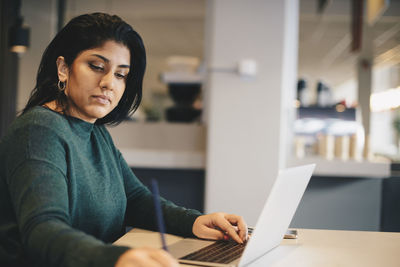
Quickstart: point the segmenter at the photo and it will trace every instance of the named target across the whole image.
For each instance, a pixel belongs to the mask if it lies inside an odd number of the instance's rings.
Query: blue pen
[[[164,234],[165,232],[165,228],[163,219],[162,210],[160,205],[160,201],[158,185],[157,181],[154,179],[152,179],[152,189],[154,205],[156,216],[158,228],[161,237],[162,247],[165,251],[168,251],[166,243]]]

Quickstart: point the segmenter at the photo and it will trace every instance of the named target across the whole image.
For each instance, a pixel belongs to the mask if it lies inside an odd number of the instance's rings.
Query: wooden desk
[[[259,266],[288,267],[286,266],[306,267],[321,266],[325,267],[336,266],[358,266],[367,267],[371,266],[400,267],[400,233],[369,232],[359,231],[314,230],[312,229],[299,229],[299,238],[296,240],[283,240],[281,246],[274,249],[251,265],[252,267]],[[155,247],[161,247],[160,237],[158,233],[139,229],[133,229],[114,243],[120,245],[136,247],[144,246]],[[171,235],[166,235],[166,240],[168,245],[172,244],[182,238]]]

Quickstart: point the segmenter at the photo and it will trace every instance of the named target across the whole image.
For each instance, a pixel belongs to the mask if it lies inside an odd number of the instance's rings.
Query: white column
[[[248,1],[236,0],[209,0],[207,4],[206,27],[206,59],[209,72],[205,88],[206,104],[205,120],[207,124],[206,196],[205,203],[206,212],[223,211],[237,213],[245,217],[249,224],[254,225],[279,169],[285,167],[290,145],[291,126],[294,115],[293,102],[295,95],[297,72],[298,26],[298,0],[252,0]],[[238,63],[244,59],[254,59],[257,63],[258,74],[253,78],[242,77],[235,70]]]

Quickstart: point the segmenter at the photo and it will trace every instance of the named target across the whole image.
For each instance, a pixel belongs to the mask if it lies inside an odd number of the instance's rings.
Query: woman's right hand
[[[175,267],[179,266],[178,262],[171,255],[165,251],[160,249],[148,248],[134,248],[136,249],[131,249],[122,254],[119,258],[115,265],[115,267],[158,267]]]

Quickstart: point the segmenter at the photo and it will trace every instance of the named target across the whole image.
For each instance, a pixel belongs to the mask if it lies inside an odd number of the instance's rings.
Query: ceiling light
[[[26,52],[26,51],[29,46],[29,41],[30,29],[26,26],[23,25],[23,19],[24,18],[21,17],[17,18],[16,23],[10,28],[9,33],[9,47],[11,52],[18,53],[22,53]]]

